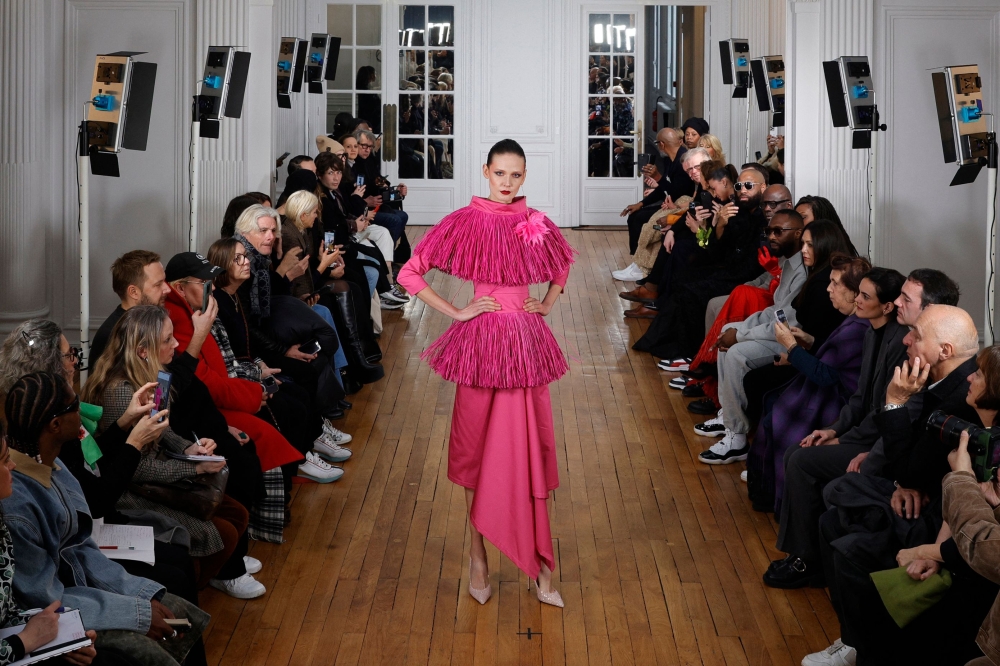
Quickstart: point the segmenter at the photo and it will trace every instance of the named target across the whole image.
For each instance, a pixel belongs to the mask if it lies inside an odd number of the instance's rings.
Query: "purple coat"
[[[861,368],[864,336],[871,326],[868,321],[851,314],[838,326],[813,356],[799,348],[793,349],[788,359],[801,373],[783,387],[773,403],[773,408],[761,419],[748,460],[748,477],[756,477],[749,487],[751,494],[764,498],[770,497],[773,488],[776,511],[780,508],[783,486],[785,452],[814,430],[825,427],[836,420],[845,402],[856,391]]]

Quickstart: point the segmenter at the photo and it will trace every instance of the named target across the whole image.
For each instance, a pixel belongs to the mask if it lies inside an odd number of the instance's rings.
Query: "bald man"
[[[951,448],[925,427],[930,414],[937,410],[984,427],[976,410],[966,402],[970,378],[977,370],[978,330],[970,315],[960,308],[947,305],[931,305],[925,308],[904,339],[908,358],[888,386],[884,406],[875,417],[888,461],[876,474],[848,474],[829,484],[823,495],[830,509],[819,520],[822,566],[841,625],[843,643],[859,651],[866,663],[947,663],[947,658],[919,653],[925,646],[911,640],[901,647],[917,650],[911,659],[897,653],[902,645],[885,632],[895,630],[869,577],[872,572],[896,567],[899,550],[935,543],[942,525],[940,498],[942,478],[950,471],[947,456]],[[923,405],[915,419],[905,407],[916,395],[923,395]]]

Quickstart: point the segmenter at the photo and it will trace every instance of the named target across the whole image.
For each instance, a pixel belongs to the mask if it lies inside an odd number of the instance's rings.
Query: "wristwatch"
[[[883,407],[883,411],[889,411],[901,408],[905,406],[904,404],[888,403]]]

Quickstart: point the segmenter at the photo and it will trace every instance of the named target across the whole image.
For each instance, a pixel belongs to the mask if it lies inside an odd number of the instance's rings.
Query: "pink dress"
[[[437,373],[457,385],[449,447],[449,480],[476,491],[470,515],[471,523],[530,577],[537,577],[542,561],[553,571],[555,567],[546,502],[549,492],[559,486],[553,423],[548,385],[569,370],[564,356],[542,316],[522,310],[531,284],[550,282],[564,287],[574,253],[555,225],[540,212],[527,208],[523,196],[506,205],[474,196],[470,205],[449,215],[425,235],[396,279],[413,295],[428,286],[422,276],[433,268],[474,283],[475,298],[489,294],[497,300],[502,310],[455,323],[421,355]]]

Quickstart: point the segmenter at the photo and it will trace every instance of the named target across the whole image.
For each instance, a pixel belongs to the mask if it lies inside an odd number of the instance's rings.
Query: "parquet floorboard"
[[[252,554],[265,564],[259,578],[269,589],[263,598],[239,602],[210,589],[202,593],[202,605],[214,616],[205,637],[209,664],[477,664],[720,664],[732,665],[797,664],[805,653],[823,649],[839,635],[837,621],[824,590],[779,591],[763,587],[759,575],[775,556],[775,519],[752,511],[738,476],[743,466],[705,467],[695,457],[710,442],[694,434],[685,399],[666,387],[671,375],[658,371],[651,357],[630,349],[648,323],[622,319],[627,304],[616,296],[624,285],[610,279],[610,270],[627,264],[624,230],[564,230],[564,234],[580,254],[565,293],[547,320],[570,359],[570,373],[551,388],[561,486],[549,503],[559,586],[567,606],[564,610],[541,605],[525,587],[526,577],[493,547],[488,550],[494,597],[482,607],[467,595],[469,542],[464,492],[447,479],[447,446],[454,387],[433,374],[419,354],[447,328],[448,320],[415,299],[401,311],[383,313],[382,345],[386,378],[353,396],[354,408],[340,426],[355,437],[345,476],[338,484],[295,486],[292,524],[283,544],[253,543]],[[447,298],[463,302],[471,296],[471,285],[435,272],[430,284]],[[425,229],[409,229],[413,242]]]

